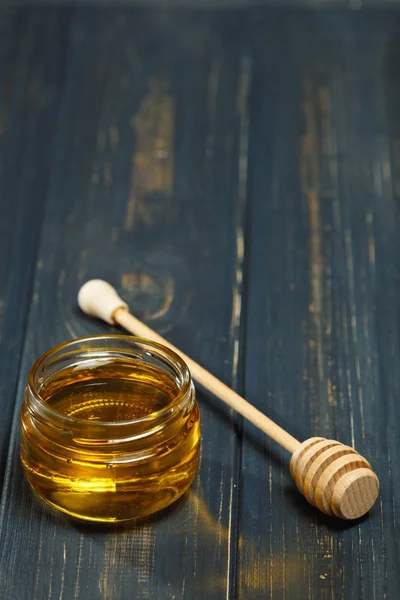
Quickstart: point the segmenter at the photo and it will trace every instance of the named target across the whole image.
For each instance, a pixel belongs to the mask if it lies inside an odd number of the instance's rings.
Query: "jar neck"
[[[146,446],[155,438],[169,434],[179,427],[183,417],[191,412],[195,400],[194,387],[187,367],[180,357],[163,346],[143,339],[122,335],[84,337],[64,344],[52,349],[39,358],[31,369],[26,390],[26,407],[37,428],[45,435],[51,437],[65,434],[73,438],[76,443],[83,445],[98,445],[131,442]],[[57,411],[43,397],[43,390],[53,381],[67,371],[76,373],[78,379],[82,369],[96,368],[115,360],[123,360],[135,366],[146,364],[160,371],[172,381],[177,394],[164,408],[131,421],[105,421],[76,418]]]

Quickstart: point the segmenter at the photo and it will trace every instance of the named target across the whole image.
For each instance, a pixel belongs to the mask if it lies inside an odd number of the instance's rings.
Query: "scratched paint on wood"
[[[393,200],[392,184],[393,170],[388,157],[389,141],[375,122],[371,127],[371,115],[382,115],[381,37],[378,33],[368,53],[360,52],[364,40],[350,37],[339,52],[335,36],[325,44],[313,28],[306,33],[311,41],[303,46],[304,55],[293,49],[284,58],[290,77],[281,76],[276,94],[269,94],[262,80],[255,82],[269,100],[264,112],[254,99],[253,117],[258,119],[259,129],[250,146],[250,161],[258,156],[263,139],[273,140],[276,148],[265,150],[275,161],[268,171],[271,197],[278,192],[277,204],[262,203],[260,195],[253,206],[248,324],[246,342],[246,393],[272,414],[297,429],[298,438],[321,433],[351,443],[367,455],[382,478],[392,477],[391,453],[385,433],[378,434],[376,425],[381,417],[378,407],[391,406],[390,397],[378,399],[385,390],[379,382],[377,354],[383,351],[383,335],[376,336],[377,321],[391,328],[397,321],[391,307],[385,317],[377,309],[376,302],[391,305],[398,262],[394,257],[393,223],[399,223]],[[256,583],[245,595],[247,556],[239,553],[239,588],[244,598],[287,597],[292,593],[309,598],[348,598],[350,578],[353,592],[357,597],[384,595],[384,566],[372,575],[367,566],[375,563],[377,554],[383,551],[381,528],[394,513],[383,497],[365,522],[346,527],[316,515],[296,497],[281,471],[286,459],[258,437],[260,450],[252,442],[255,436],[246,429],[249,440],[244,440],[242,484],[244,507],[239,531],[246,541],[253,541],[255,554],[261,553],[264,539],[270,546],[262,580],[257,576],[259,564],[254,554],[250,560],[255,564]],[[255,73],[266,73],[268,50],[264,47],[255,63]],[[264,175],[256,165],[251,169],[255,189],[261,188]],[[384,352],[392,364],[398,360],[398,350],[389,346]],[[296,539],[294,562],[298,570],[292,570],[289,546]],[[308,533],[302,531],[301,522],[307,514],[310,520]],[[379,265],[384,268],[379,277],[385,292],[375,286]],[[258,389],[268,390],[264,400],[259,398]],[[264,268],[266,282],[256,275]],[[288,175],[298,169],[299,179]],[[282,519],[276,527],[276,510]],[[363,556],[355,549],[362,544]],[[389,388],[398,389],[395,380]]]
[[[145,273],[123,273],[121,277],[121,286],[125,294],[131,293],[134,298],[141,294],[149,295],[151,294],[156,295],[159,300],[156,306],[151,310],[146,310],[143,317],[149,320],[154,320],[166,316],[171,308],[175,295],[175,288],[174,279],[166,274],[158,277]]]
[[[137,218],[147,223],[154,217],[149,204],[149,194],[158,193],[167,195],[171,194],[173,187],[174,163],[174,101],[168,90],[168,85],[166,81],[159,78],[152,78],[149,83],[149,92],[142,101],[138,111],[131,119],[130,124],[137,135],[136,150],[132,160],[132,175],[125,224],[128,230],[132,229]]]
[[[48,53],[58,36],[61,40],[69,23],[69,13],[65,13],[65,23],[61,23],[53,11],[37,14],[28,11],[26,18],[21,19],[19,14],[12,11],[0,12],[0,211],[0,336],[0,398],[3,403],[0,430],[0,483],[3,478],[10,434],[10,426],[20,363],[21,345],[24,338],[31,291],[32,278],[46,188],[48,184],[51,159],[50,145],[53,138],[59,96],[63,78],[62,74],[64,55],[64,48],[59,44],[52,55]],[[42,143],[44,150],[37,154]],[[40,28],[41,36],[37,37]]]
[[[167,316],[170,340],[190,350],[194,356],[232,384],[235,339],[240,339],[240,289],[233,290],[243,262],[242,221],[246,198],[237,195],[238,107],[229,90],[237,90],[238,53],[221,54],[216,61],[222,64],[213,109],[209,108],[206,95],[199,94],[187,104],[187,91],[208,86],[213,61],[206,44],[200,54],[195,40],[183,27],[181,43],[191,51],[186,55],[173,48],[176,25],[171,25],[164,47],[164,76],[172,82],[170,91],[157,86],[162,76],[142,45],[147,13],[140,20],[137,13],[97,12],[76,11],[71,27],[69,61],[55,144],[51,186],[48,191],[34,283],[27,336],[25,340],[17,402],[21,402],[27,372],[37,354],[69,336],[108,331],[105,325],[85,318],[76,311],[76,290],[90,275],[110,279],[125,297],[157,296],[150,317],[162,324]],[[15,413],[2,513],[1,546],[19,548],[8,558],[3,554],[2,581],[8,596],[23,597],[25,588],[35,590],[36,597],[65,598],[99,598],[130,598],[134,588],[142,598],[210,598],[228,594],[235,561],[236,538],[230,533],[235,524],[236,437],[231,417],[198,391],[202,414],[203,442],[200,473],[189,495],[165,514],[122,531],[98,529],[71,523],[35,501],[24,483],[17,455],[17,409]],[[13,578],[16,555],[21,562],[25,551],[35,557],[21,579]],[[154,150],[174,149],[153,183],[152,165],[166,157],[154,154]],[[137,72],[124,57],[125,48],[134,38]],[[174,104],[187,105],[185,123],[175,123]],[[110,60],[100,41],[106,37],[119,60]],[[208,33],[210,24],[190,21],[200,36]],[[135,128],[125,127],[133,106],[137,106]],[[224,237],[215,218],[216,208],[224,218]],[[206,157],[206,144],[213,138],[213,162]],[[142,156],[144,162],[133,166],[125,157]],[[159,191],[168,202],[152,202]],[[13,532],[5,526],[12,511]],[[24,542],[26,530],[31,531],[30,544]],[[235,330],[228,336],[235,311]],[[133,213],[128,207],[135,189]],[[39,552],[32,553],[32,544],[38,542]],[[34,326],[39,320],[44,325],[39,329]],[[76,88],[86,92],[76,96]],[[189,196],[183,191],[194,190]]]
[[[399,418],[400,369],[399,316],[399,157],[398,14],[338,12],[288,13],[263,9],[216,12],[114,10],[34,11],[13,14],[8,34],[0,37],[0,65],[11,62],[17,75],[9,77],[3,133],[0,189],[9,200],[0,203],[0,245],[13,265],[0,270],[0,296],[3,306],[0,372],[2,389],[2,442],[9,450],[0,509],[0,593],[11,600],[23,598],[76,599],[141,598],[206,600],[286,598],[325,600],[395,596],[399,587],[398,558]],[[364,522],[347,525],[322,517],[299,496],[287,471],[288,456],[246,424],[242,429],[232,414],[199,390],[203,442],[200,474],[186,498],[157,518],[118,531],[76,524],[35,502],[23,480],[18,459],[17,414],[30,364],[43,350],[71,336],[107,331],[107,326],[80,316],[75,307],[76,290],[87,277],[109,278],[140,315],[299,438],[321,433],[355,445],[381,475],[381,501]],[[28,210],[33,198],[45,210],[32,219]],[[20,353],[22,358],[15,408],[13,398]],[[18,244],[12,244],[14,224],[19,222]]]

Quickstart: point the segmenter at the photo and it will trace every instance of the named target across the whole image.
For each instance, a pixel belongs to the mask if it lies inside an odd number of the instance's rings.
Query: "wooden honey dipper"
[[[355,519],[364,515],[372,508],[379,494],[379,481],[367,460],[352,448],[336,441],[318,437],[311,438],[301,443],[243,398],[131,314],[126,303],[119,297],[115,289],[103,280],[92,280],[85,283],[81,288],[78,295],[78,304],[86,314],[102,319],[110,324],[118,324],[136,336],[143,337],[163,345],[180,355],[187,364],[194,379],[218,398],[237,412],[292,454],[290,465],[290,472],[299,490],[311,504],[320,509],[323,513],[345,519]]]

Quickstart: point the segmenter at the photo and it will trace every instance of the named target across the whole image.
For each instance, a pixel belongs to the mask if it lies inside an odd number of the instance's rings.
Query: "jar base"
[[[99,523],[122,523],[136,520],[156,514],[174,503],[188,491],[193,481],[194,477],[183,487],[176,489],[165,489],[154,495],[145,497],[135,493],[131,494],[127,493],[116,502],[116,496],[97,497],[95,502],[92,495],[88,494],[86,498],[73,492],[68,493],[62,492],[53,492],[49,494],[32,484],[29,477],[27,477],[32,493],[44,503],[69,516],[80,521]],[[107,509],[107,514],[103,513],[105,505]]]

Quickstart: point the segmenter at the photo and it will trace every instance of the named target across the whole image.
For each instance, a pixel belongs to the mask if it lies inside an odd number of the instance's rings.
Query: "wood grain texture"
[[[239,26],[239,21],[223,23],[201,16],[193,20],[190,16],[122,11],[78,11],[73,15],[68,40],[68,60],[53,152],[52,175],[47,197],[32,300],[22,362],[16,410],[20,405],[28,371],[35,357],[47,348],[73,336],[104,331],[107,327],[84,317],[76,307],[76,294],[83,281],[94,276],[111,280],[137,313],[232,385],[239,384],[243,218],[246,202],[245,187],[239,192],[240,135],[247,88],[241,88],[245,71],[239,53],[230,49],[225,37]],[[235,428],[230,412],[199,392],[203,436],[200,474],[187,497],[160,516],[127,530],[104,530],[77,525],[41,507],[25,484],[18,460],[17,412],[15,416],[1,512],[1,594],[8,598],[132,598],[132,589],[139,598],[221,598],[231,591],[235,547],[235,487],[238,451]],[[17,575],[17,564],[27,566],[22,575]]]
[[[0,99],[13,117],[0,144],[10,168],[0,173],[1,249],[8,254],[13,269],[0,266],[0,295],[8,317],[1,324],[2,448],[9,446],[0,511],[0,598],[15,599],[161,599],[299,599],[396,598],[399,587],[399,418],[399,232],[400,158],[399,13],[292,12],[263,9],[216,11],[117,9],[87,9],[21,10],[0,17],[9,34],[0,37],[0,65],[13,65],[15,72],[14,100]],[[106,326],[80,316],[75,304],[78,287],[92,276],[110,280],[139,317],[243,395],[300,440],[319,434],[355,446],[379,474],[382,498],[369,517],[350,526],[321,515],[300,496],[288,473],[289,456],[201,392],[203,458],[198,478],[189,495],[171,509],[128,530],[82,526],[44,508],[32,496],[23,479],[18,458],[18,411],[31,361],[55,343],[79,335],[106,331]],[[39,69],[36,92],[39,103],[29,104],[27,80]],[[15,408],[12,403],[22,351]],[[14,202],[4,191],[17,189]],[[37,211],[26,212],[34,200]],[[14,408],[13,429],[8,425]]]
[[[295,492],[282,467],[283,454],[246,427],[242,452],[240,541],[238,584],[240,598],[388,598],[399,590],[399,576],[395,566],[398,543],[389,532],[398,530],[398,498],[392,494],[400,479],[395,459],[400,449],[395,431],[399,425],[398,396],[398,333],[399,218],[392,151],[392,136],[397,129],[398,111],[393,87],[397,90],[399,46],[393,46],[399,21],[396,15],[381,20],[365,17],[347,19],[342,13],[308,16],[289,21],[281,14],[265,15],[254,38],[254,81],[249,112],[257,127],[251,128],[249,156],[252,210],[246,344],[245,396],[277,420],[299,439],[321,434],[353,446],[370,461],[382,484],[380,500],[367,519],[347,527],[315,513]],[[281,57],[277,67],[271,59],[277,55]]]
[[[24,16],[17,12],[0,10],[0,257],[0,392],[2,417],[0,421],[0,486],[3,480],[22,348],[31,293],[32,277],[40,232],[42,212],[49,175],[50,149],[53,136],[58,97],[62,86],[63,53],[62,40],[64,26],[52,11],[30,11]]]

